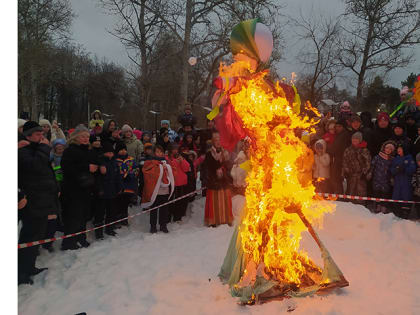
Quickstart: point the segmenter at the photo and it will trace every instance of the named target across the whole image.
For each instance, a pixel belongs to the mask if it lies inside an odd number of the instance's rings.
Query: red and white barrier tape
[[[146,210],[140,212],[104,225],[96,227],[83,231],[58,237],[48,239],[25,243],[18,244],[18,249],[20,249],[38,245],[72,237],[82,234],[86,233],[108,226],[112,225],[125,220],[130,219],[136,216],[148,213],[159,208],[173,203],[177,201],[185,198],[195,194],[207,188],[203,187],[199,189],[165,203],[156,207]],[[367,197],[339,194],[321,193],[317,193],[317,195],[325,197],[339,198],[353,200],[377,201],[382,202],[409,203],[407,204],[420,204],[420,202],[412,201],[408,201],[388,199],[381,198]]]
[[[155,207],[140,212],[118,220],[114,221],[113,222],[96,227],[87,230],[58,237],[31,242],[18,244],[18,249],[20,249],[39,245],[51,242],[62,239],[70,238],[75,236],[93,231],[104,227],[112,225],[125,220],[130,219],[136,216],[148,213],[159,208],[173,203],[177,201],[185,198],[195,194],[207,188],[204,187],[201,188],[165,203]]]
[[[357,196],[341,194],[320,193],[317,193],[317,195],[325,197],[339,198],[353,200],[362,200],[369,201],[388,202],[402,203],[415,204],[420,204],[420,202],[416,201],[411,201],[397,200],[380,198],[368,197]]]

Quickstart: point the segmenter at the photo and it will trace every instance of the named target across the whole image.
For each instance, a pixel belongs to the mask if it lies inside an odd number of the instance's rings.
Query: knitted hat
[[[33,133],[37,131],[43,131],[42,127],[36,122],[34,121],[27,121],[23,126],[23,132],[24,136],[31,136],[32,134]]]
[[[23,126],[26,122],[26,120],[22,119],[19,118],[18,121],[18,128],[24,127]]]
[[[350,120],[352,122],[357,121],[362,122],[361,118],[356,114],[352,114],[354,115],[351,115]]]
[[[104,142],[102,145],[102,149],[103,153],[112,152],[114,152],[114,149],[111,143],[109,142]]]
[[[385,112],[380,112],[377,116],[377,120],[380,121],[380,120],[384,120],[389,122],[390,120],[389,114]]]
[[[131,131],[129,132],[133,133],[133,129],[127,124],[126,124],[122,126],[121,131],[124,133],[128,131]]]
[[[153,148],[153,144],[151,143],[148,143],[144,144],[144,150],[148,149],[152,149]]]
[[[340,112],[351,112],[351,107],[349,102],[348,101],[344,101],[342,105],[340,107]]]
[[[168,125],[170,129],[170,121],[168,120],[161,120],[161,128],[163,124],[168,124]]]
[[[82,124],[79,124],[74,130],[71,134],[70,138],[73,139],[74,139],[84,132],[89,133],[89,131],[87,127]]]
[[[52,126],[51,123],[46,119],[40,119],[39,121],[39,125],[41,126],[48,125],[50,128],[51,130]]]
[[[352,139],[359,139],[360,143],[363,139],[363,136],[361,132],[357,132],[352,135]]]
[[[61,145],[66,146],[66,140],[62,138],[58,138],[56,139],[52,142],[52,146],[54,149],[57,145]]]
[[[119,152],[120,151],[124,149],[127,150],[127,147],[125,143],[120,141],[121,142],[117,142],[115,149],[115,153],[118,154]]]
[[[416,161],[419,162],[420,160],[420,154],[419,152],[416,156]]]
[[[94,134],[91,134],[89,141],[92,145],[93,142],[101,141],[101,138],[98,136]]]
[[[344,127],[348,124],[347,123],[345,119],[344,118],[340,118],[336,123],[336,125],[340,125]]]
[[[402,122],[401,121],[397,122],[394,126],[394,129],[398,127],[404,130],[405,130],[405,124]]]

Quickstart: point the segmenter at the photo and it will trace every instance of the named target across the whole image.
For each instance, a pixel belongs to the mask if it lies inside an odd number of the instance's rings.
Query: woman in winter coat
[[[94,178],[93,174],[98,170],[98,165],[92,164],[90,160],[89,145],[89,141],[90,135],[88,129],[82,125],[78,125],[75,129],[70,138],[68,148],[65,149],[61,162],[61,166],[63,171],[63,215],[64,231],[66,235],[79,232],[86,229],[86,218],[90,208],[90,193],[94,183]],[[75,237],[64,239],[62,243],[62,250],[71,250],[80,248],[77,242],[83,247],[87,247],[90,245],[86,240],[86,234],[82,234]]]
[[[89,126],[92,130],[97,124],[101,127],[103,127],[104,123],[101,112],[99,110],[95,110],[91,115],[91,119],[89,123]]]
[[[187,174],[190,170],[190,166],[188,162],[179,154],[179,147],[175,144],[171,144],[168,153],[167,160],[171,167],[173,171],[175,180],[175,198],[181,197],[186,193],[188,181]],[[174,203],[172,207],[172,213],[174,221],[181,221],[182,217],[185,216],[188,203],[187,197]]]
[[[346,194],[360,196],[366,196],[367,192],[367,180],[370,178],[371,156],[367,148],[367,143],[363,139],[362,132],[355,132],[351,138],[352,144],[344,151],[343,160],[343,166],[342,173],[347,181],[347,189]]]
[[[395,142],[390,140],[382,144],[381,151],[372,160],[371,168],[372,178],[372,183],[373,193],[374,197],[379,198],[389,199],[391,196],[392,187],[391,184],[391,165],[395,152],[397,146]],[[374,211],[377,213],[381,212],[384,213],[390,213],[387,209],[386,204],[378,203]]]
[[[46,138],[52,143],[55,139],[62,138],[60,139],[65,139],[65,136],[63,132],[59,127],[57,123],[54,121],[52,125],[51,124],[47,119],[42,119],[39,121],[39,125],[43,128],[44,136]]]
[[[169,147],[171,143],[169,134],[167,130],[165,128],[161,128],[161,132],[157,139],[157,144],[161,146],[165,153],[166,152],[167,152]]]
[[[138,165],[140,161],[143,150],[143,145],[141,141],[137,139],[137,137],[133,134],[133,130],[130,126],[126,124],[121,129],[122,139],[125,144],[127,148],[127,152],[129,156],[134,157],[137,164]]]
[[[314,148],[315,153],[314,157],[313,172],[313,177],[314,185],[316,189],[316,192],[327,193],[325,192],[330,192],[330,166],[331,160],[329,155],[326,151],[327,147],[327,143],[322,138],[315,143]]]

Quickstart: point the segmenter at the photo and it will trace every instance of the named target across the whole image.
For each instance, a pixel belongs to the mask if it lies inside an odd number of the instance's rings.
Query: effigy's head
[[[245,59],[250,58],[258,63],[256,64],[267,63],[271,55],[273,48],[273,39],[272,34],[268,27],[260,22],[259,19],[252,19],[250,20],[242,21],[233,28],[230,38],[230,45],[232,53],[236,60],[249,61]]]

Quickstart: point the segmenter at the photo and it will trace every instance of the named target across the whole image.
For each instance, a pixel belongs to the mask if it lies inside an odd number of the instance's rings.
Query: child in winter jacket
[[[370,170],[371,162],[371,156],[367,148],[367,144],[364,140],[361,132],[356,132],[352,135],[351,140],[352,144],[344,152],[342,174],[347,181],[347,189],[346,194],[360,196],[367,196],[367,181],[371,176]],[[364,202],[356,202],[360,204]]]
[[[115,151],[116,155],[116,161],[118,165],[120,170],[120,174],[123,184],[123,192],[117,197],[118,215],[119,220],[128,216],[128,207],[130,203],[136,203],[137,199],[138,187],[138,181],[139,169],[136,162],[134,157],[128,156],[127,152],[127,148],[125,144],[121,142],[117,144]],[[128,226],[128,219],[120,222],[121,226],[122,225]]]
[[[166,158],[172,169],[174,174],[175,182],[175,198],[182,197],[187,189],[188,178],[186,173],[190,171],[190,166],[188,162],[179,154],[179,150],[178,145],[172,143],[168,151],[168,155]],[[174,203],[171,208],[170,214],[173,218],[174,221],[181,221],[181,219],[186,213],[186,209],[189,201],[185,198]]]
[[[391,171],[394,178],[394,187],[392,197],[392,199],[397,200],[403,200],[408,201],[412,200],[412,177],[416,170],[416,165],[411,155],[406,153],[404,150],[404,145],[400,143],[397,147],[397,156],[393,160],[391,166]],[[402,218],[407,218],[409,213],[410,209],[406,204],[397,204],[394,206],[396,215]]]
[[[389,199],[391,196],[391,165],[397,144],[394,141],[390,140],[382,144],[379,154],[375,156],[372,160],[371,168],[372,178],[372,184],[374,197],[379,198]],[[389,212],[384,204],[378,203],[374,212],[379,213],[387,213]]]
[[[117,197],[123,188],[119,167],[114,157],[114,150],[111,144],[107,142],[105,142],[102,149],[104,154],[100,157],[101,159],[98,174],[101,178],[101,186],[102,190],[100,191],[95,199],[94,216],[94,226],[97,227],[112,222],[117,219]],[[105,227],[105,233],[111,236],[115,236],[115,225]],[[103,239],[103,228],[95,230],[96,239]]]
[[[155,145],[154,154],[150,159],[146,160],[142,169],[145,184],[144,187],[141,202],[141,207],[146,209],[150,207],[155,208],[169,201],[174,192],[175,184],[172,168],[167,162],[164,156],[164,149],[159,145]],[[150,223],[151,227],[150,232],[154,233],[158,232],[156,227],[158,214],[159,211],[159,220],[160,230],[165,233],[168,233],[167,224],[169,221],[169,205],[166,205],[150,212]]]
[[[314,185],[316,189],[316,192],[325,193],[330,191],[329,187],[330,173],[330,164],[331,160],[329,155],[330,154],[326,153],[327,145],[326,141],[320,138],[314,145],[315,154],[314,156],[313,173],[313,177]]]

